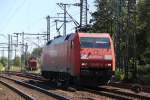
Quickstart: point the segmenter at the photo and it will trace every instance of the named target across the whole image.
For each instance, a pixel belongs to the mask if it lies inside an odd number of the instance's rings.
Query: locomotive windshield
[[[110,48],[110,42],[109,38],[100,38],[86,37],[81,37],[80,40],[80,44],[81,48]]]

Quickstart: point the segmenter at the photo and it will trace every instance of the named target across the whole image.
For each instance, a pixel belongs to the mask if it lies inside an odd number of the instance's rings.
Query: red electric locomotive
[[[78,79],[89,80],[89,79],[93,80],[97,80],[98,82],[103,80],[108,81],[115,70],[115,59],[113,43],[111,38],[109,34],[107,33],[98,33],[100,34],[94,33],[73,33],[75,34],[70,34],[66,36],[59,37],[53,40],[49,41],[43,49],[42,56],[42,75],[47,78],[51,79],[55,78],[67,80],[70,79]]]
[[[27,64],[27,69],[33,71],[33,70],[37,70],[37,59],[34,57],[30,57],[28,60],[28,64],[27,62],[28,66]]]

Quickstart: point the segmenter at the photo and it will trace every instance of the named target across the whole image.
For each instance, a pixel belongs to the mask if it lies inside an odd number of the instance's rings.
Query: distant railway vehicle
[[[91,80],[98,82],[105,81],[105,82],[109,80],[115,70],[115,59],[113,43],[111,38],[109,34],[107,33],[80,33],[75,33],[73,34],[69,34],[69,35],[56,38],[55,39],[48,42],[43,49],[42,56],[42,74],[45,78],[54,79],[52,78],[59,79],[68,80],[72,79]]]
[[[38,69],[37,66],[37,59],[34,57],[30,57],[27,62],[27,69],[32,71],[33,70],[37,70]]]

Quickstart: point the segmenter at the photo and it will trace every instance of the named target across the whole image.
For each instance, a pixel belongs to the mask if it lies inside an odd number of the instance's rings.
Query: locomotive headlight
[[[85,54],[81,54],[81,59],[89,59],[87,57],[89,56]]]
[[[83,63],[80,65],[84,66],[88,63]]]
[[[104,58],[106,60],[112,60],[112,55],[105,55]]]
[[[108,66],[111,66],[111,64],[108,64]]]

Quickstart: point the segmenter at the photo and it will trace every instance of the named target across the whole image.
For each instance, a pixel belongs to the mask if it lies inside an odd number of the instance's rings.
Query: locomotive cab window
[[[47,42],[46,45],[50,45],[52,41],[53,40],[51,40]]]
[[[110,47],[110,42],[109,38],[97,38],[85,37],[81,37],[80,40],[80,44],[81,48],[104,48],[109,49]]]

